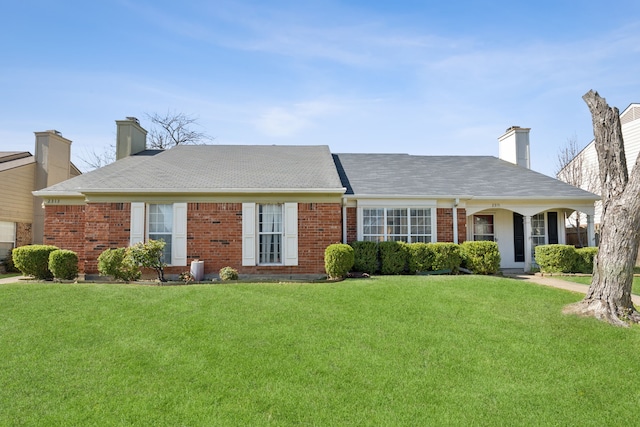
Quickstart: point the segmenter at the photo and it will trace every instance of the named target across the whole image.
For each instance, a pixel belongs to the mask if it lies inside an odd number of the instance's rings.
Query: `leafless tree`
[[[565,307],[564,312],[596,317],[618,326],[627,326],[632,323],[640,323],[640,313],[636,311],[631,298],[631,290],[633,279],[633,269],[637,257],[640,238],[640,156],[637,158],[631,174],[628,173],[619,113],[619,109],[609,107],[605,99],[599,96],[597,92],[589,91],[583,97],[588,106],[592,116],[603,205],[601,219],[599,251],[594,261],[594,271],[591,284],[583,301]]]
[[[578,144],[576,135],[567,139],[566,144],[562,146],[557,155],[556,171],[556,177],[560,180],[576,187],[593,192],[598,192],[597,184],[598,180],[596,172],[595,166],[586,161],[581,149]],[[581,229],[582,219],[581,213],[576,211],[567,218],[572,227],[574,227],[577,233],[578,245],[582,247],[583,245]]]
[[[107,147],[100,150],[96,150],[95,148],[90,149],[85,149],[83,154],[79,155],[79,159],[84,165],[84,169],[89,170],[97,169],[107,165],[115,161],[116,153],[116,149],[114,145],[111,145]]]
[[[177,145],[190,144],[204,144],[214,139],[204,132],[196,131],[193,126],[199,126],[197,118],[193,116],[183,113],[178,113],[174,111],[168,111],[164,114],[154,113],[145,115],[153,124],[149,131],[147,142],[148,148],[159,149],[167,149]]]
[[[184,144],[205,144],[212,141],[214,138],[203,132],[195,130],[194,127],[200,126],[196,117],[184,113],[180,113],[173,111],[168,111],[164,114],[154,113],[144,115],[150,120],[151,124],[147,136],[147,148],[156,149],[168,149],[174,146]],[[86,150],[83,155],[79,156],[86,169],[89,170],[100,168],[114,162],[116,150],[115,145],[111,145],[101,150],[92,149]]]

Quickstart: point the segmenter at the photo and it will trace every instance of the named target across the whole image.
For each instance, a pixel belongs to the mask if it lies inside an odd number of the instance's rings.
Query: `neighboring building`
[[[634,103],[628,106],[620,115],[621,127],[624,144],[627,168],[629,173],[632,171],[640,152],[640,104]],[[578,154],[575,159],[564,167],[558,174],[558,179],[562,179],[564,175],[563,170],[570,169],[576,167],[581,168],[581,183],[579,187],[588,191],[599,192],[600,182],[598,161],[594,139]],[[595,213],[593,219],[594,225],[599,228],[602,205],[599,199],[595,206]]]
[[[167,243],[165,256],[170,265],[168,274],[179,274],[195,259],[204,261],[206,275],[214,275],[223,266],[236,267],[241,274],[292,276],[324,274],[324,249],[331,243],[359,240],[448,241],[497,240],[502,256],[502,267],[530,269],[534,245],[564,241],[564,212],[578,209],[591,213],[597,196],[528,169],[528,129],[513,127],[500,140],[500,153],[507,161],[491,157],[450,156],[436,157],[399,154],[331,154],[327,146],[178,146],[167,151],[145,150],[145,130],[132,118],[118,122],[117,152],[119,160],[110,165],[34,193],[45,199],[45,242],[78,252],[82,273],[97,274],[97,256],[107,248],[123,247],[148,239],[164,239]]]
[[[70,162],[71,141],[63,137],[58,131],[51,130],[43,132],[36,132],[35,156],[28,152],[0,152],[0,260],[4,259],[10,250],[15,247],[35,243],[42,243],[44,234],[44,212],[41,199],[32,195],[32,191],[42,189],[81,174],[79,170]]]

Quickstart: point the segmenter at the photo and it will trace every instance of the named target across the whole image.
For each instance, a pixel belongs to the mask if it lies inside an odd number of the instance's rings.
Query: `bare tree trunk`
[[[591,111],[593,123],[596,149],[598,157],[603,207],[601,222],[600,247],[594,262],[594,272],[591,285],[583,301],[565,307],[564,312],[594,317],[621,326],[626,326],[630,323],[640,323],[640,314],[635,310],[631,298],[631,290],[633,278],[633,268],[638,254],[640,219],[640,167],[637,160],[630,178],[627,169],[618,108],[609,108],[605,99],[590,90],[583,98]]]

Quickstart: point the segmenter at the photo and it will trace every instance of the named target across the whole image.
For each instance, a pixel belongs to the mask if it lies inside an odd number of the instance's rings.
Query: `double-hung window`
[[[166,243],[163,252],[164,261],[169,265],[178,266],[187,266],[186,242],[187,222],[187,203],[159,204],[146,204],[142,202],[132,202],[131,207],[130,245],[149,240],[162,240]]]
[[[545,220],[545,213],[539,213],[532,216],[531,219],[531,243],[532,254],[534,254],[535,247],[539,245],[544,245],[546,241]]]
[[[279,204],[263,204],[258,206],[258,233],[259,237],[258,252],[260,264],[280,264],[282,260],[283,226],[283,205]]]
[[[361,209],[362,227],[361,239],[367,241],[388,241],[421,242],[428,243],[434,241],[432,208],[392,208],[366,207]]]
[[[242,266],[267,265],[278,265],[293,266],[298,265],[298,203],[267,203],[263,204],[249,203],[242,203]]]
[[[165,242],[165,246],[163,250],[164,263],[171,264],[172,244],[173,214],[173,204],[148,204],[148,239],[153,240],[161,240]]]

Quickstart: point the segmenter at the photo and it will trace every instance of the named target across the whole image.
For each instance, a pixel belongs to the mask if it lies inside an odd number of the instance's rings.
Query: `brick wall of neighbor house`
[[[16,247],[32,244],[33,240],[32,233],[32,223],[27,223],[17,222],[16,225]]]

